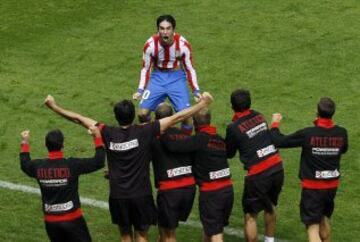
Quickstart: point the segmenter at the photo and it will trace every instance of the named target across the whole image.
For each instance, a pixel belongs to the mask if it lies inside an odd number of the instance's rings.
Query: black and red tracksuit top
[[[95,140],[96,148],[95,156],[91,158],[63,158],[63,151],[55,151],[49,152],[47,159],[37,159],[31,160],[28,144],[22,144],[21,147],[20,157],[21,169],[29,176],[35,178],[40,186],[44,216],[45,221],[50,222],[57,222],[70,221],[78,218],[82,216],[82,212],[80,208],[80,203],[78,191],[78,178],[80,175],[89,173],[103,168],[105,163],[105,155],[106,155],[101,138]]]
[[[154,173],[155,185],[159,190],[167,190],[181,188],[193,185],[195,185],[195,180],[193,176],[192,169],[192,154],[189,152],[182,153],[174,152],[167,150],[162,143],[163,142],[165,143],[174,139],[175,136],[177,140],[187,139],[189,136],[179,129],[174,127],[171,127],[165,131],[162,135],[157,137],[153,140],[151,152],[152,152],[152,160]],[[162,141],[160,141],[160,136]]]
[[[218,190],[232,185],[231,176],[226,154],[226,146],[223,138],[216,133],[216,127],[204,126],[203,127],[199,127],[195,135],[189,137],[184,139],[176,135],[169,135],[167,141],[162,143],[171,151],[174,152],[193,152],[194,161],[193,170],[196,182],[199,186],[201,192],[212,191]]]
[[[266,120],[262,114],[253,110],[244,110],[246,111],[234,113],[233,122],[228,125],[226,132],[226,145],[228,158],[233,158],[238,150],[240,155],[240,160],[243,164],[244,168],[247,172],[247,177],[258,178],[270,175],[279,171],[283,170],[282,160],[278,151],[274,144],[273,144]]]
[[[107,155],[107,161],[109,172],[110,197],[114,199],[122,199],[143,197],[152,195],[152,189],[150,177],[151,145],[154,138],[160,134],[160,123],[157,121],[141,125],[131,125],[128,127],[114,127],[99,123],[98,125],[101,131],[102,137],[104,141]]]
[[[330,189],[335,188],[338,186],[340,175],[340,163],[341,155],[347,151],[348,147],[348,143],[347,132],[345,128],[333,124],[331,119],[318,118],[320,119],[315,120],[315,126],[306,128],[299,130],[292,134],[288,135],[283,135],[278,128],[279,124],[275,123],[272,124],[271,135],[276,146],[285,148],[298,147],[302,147],[300,166],[299,177],[301,179],[303,188],[312,189]]]

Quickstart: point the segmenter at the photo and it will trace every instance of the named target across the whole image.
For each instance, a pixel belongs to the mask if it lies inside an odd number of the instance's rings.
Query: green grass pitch
[[[50,0],[1,0],[0,8],[0,180],[37,187],[36,183],[21,172],[18,159],[20,132],[26,128],[31,130],[32,158],[46,156],[43,137],[49,129],[61,128],[65,135],[65,156],[92,156],[93,148],[91,140],[84,129],[58,117],[44,107],[43,101],[47,94],[52,93],[60,104],[97,120],[116,125],[110,105],[123,98],[129,98],[137,88],[140,69],[143,44],[156,30],[155,17],[165,13],[173,14],[177,21],[177,31],[186,37],[192,45],[195,65],[201,89],[209,91],[214,95],[215,101],[212,105],[213,123],[223,135],[232,113],[229,103],[229,95],[234,88],[243,87],[251,90],[254,109],[261,111],[270,119],[271,113],[280,111],[284,116],[282,130],[287,133],[312,124],[316,112],[315,106],[320,96],[331,96],[337,103],[335,122],[349,129],[350,150],[342,159],[342,177],[336,200],[335,210],[332,220],[334,242],[358,241],[360,236],[359,228],[360,210],[360,160],[359,156],[360,84],[360,6],[357,0],[338,0],[298,1],[277,0],[271,1],[195,0],[173,1],[107,0],[103,1],[69,0],[58,1]],[[47,241],[43,223],[39,196],[0,188],[0,241],[9,242]],[[278,208],[277,238],[297,242],[306,241],[305,229],[300,222],[298,207],[300,195],[300,186],[297,176],[300,152],[296,150],[282,150],[286,177]],[[116,226],[111,225],[108,211],[88,206],[82,206],[94,241],[117,241],[119,236]],[[230,161],[235,187],[235,203],[231,220],[231,227],[241,230],[243,226],[241,199],[244,172],[237,157]],[[81,178],[80,189],[82,196],[105,201],[108,196],[108,185],[101,171]],[[200,241],[201,229],[189,226],[179,226],[178,241]],[[193,207],[191,219],[198,222],[197,206]],[[242,241],[244,239],[226,235],[225,241]],[[259,215],[259,231],[263,234],[262,215]],[[151,232],[151,241],[155,241],[157,233],[155,227]]]

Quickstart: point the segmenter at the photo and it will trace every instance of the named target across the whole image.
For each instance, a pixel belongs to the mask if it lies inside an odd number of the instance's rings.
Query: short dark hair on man
[[[164,102],[159,104],[155,111],[155,118],[158,120],[173,115],[173,110],[171,106],[167,103]]]
[[[194,122],[194,125],[198,127],[198,126],[209,125],[210,125],[211,121],[211,113],[209,109],[207,108],[203,108],[195,114],[194,114],[193,118]]]
[[[45,138],[45,144],[49,152],[50,151],[58,151],[62,149],[63,148],[64,138],[63,134],[59,129],[55,129],[48,132]]]
[[[123,100],[115,104],[115,105],[113,110],[117,121],[118,121],[119,125],[129,125],[133,123],[135,116],[135,108],[133,103],[129,100]]]
[[[164,21],[166,21],[170,23],[171,23],[171,24],[174,30],[176,26],[176,21],[174,17],[170,15],[163,15],[158,17],[156,22],[157,24],[157,28],[159,28],[160,23]]]
[[[232,109],[236,112],[241,112],[246,110],[250,108],[251,104],[251,98],[250,93],[248,90],[242,89],[236,89],[238,90],[234,90],[231,95],[231,99]]]
[[[318,112],[319,117],[324,118],[332,118],[333,114],[334,115],[336,107],[335,103],[331,98],[327,97],[322,97],[319,102],[317,106]]]

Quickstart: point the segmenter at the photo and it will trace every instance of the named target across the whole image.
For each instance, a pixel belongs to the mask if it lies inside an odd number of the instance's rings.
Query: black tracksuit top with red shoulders
[[[192,171],[192,154],[189,152],[180,153],[167,150],[162,143],[165,143],[174,139],[175,136],[177,140],[187,139],[190,135],[185,134],[179,129],[175,127],[171,127],[162,134],[154,139],[152,145],[152,160],[154,173],[155,185],[159,190],[167,190],[189,186],[195,184],[195,182]],[[160,140],[161,137],[162,142]]]
[[[126,128],[120,127],[113,127],[102,124],[98,124],[106,147],[110,187],[110,197],[114,199],[118,199],[142,197],[152,195],[152,191],[150,177],[151,145],[154,138],[160,134],[160,125],[159,121],[156,121],[141,125],[132,125]]]
[[[301,179],[303,188],[314,189],[325,189],[336,188],[338,185],[340,174],[340,163],[341,155],[347,151],[348,147],[348,143],[347,132],[345,128],[333,124],[332,120],[320,118],[320,119],[315,120],[315,127],[309,127],[299,130],[292,134],[288,135],[283,135],[278,128],[278,123],[273,123],[272,125],[271,134],[275,145],[281,148],[302,147],[300,166],[299,177]]]
[[[282,170],[283,170],[282,161],[279,153],[272,141],[266,120],[262,114],[253,110],[244,110],[246,111],[234,113],[233,122],[228,125],[226,132],[226,145],[228,158],[233,158],[238,150],[240,154],[240,159],[248,173],[247,177],[258,178],[270,175]]]
[[[40,187],[42,199],[43,209],[45,216],[45,221],[52,222],[56,222],[72,220],[83,215],[81,214],[78,190],[78,177],[81,175],[96,171],[104,167],[105,163],[105,156],[106,154],[102,142],[98,141],[96,149],[95,156],[91,158],[64,158],[62,151],[49,152],[49,158],[45,159],[37,159],[31,160],[28,143],[21,146],[20,159],[21,168],[27,175],[36,179]]]
[[[194,159],[193,172],[195,176],[196,182],[200,187],[200,191],[214,191],[232,185],[230,171],[226,155],[226,146],[223,138],[216,134],[216,128],[209,126],[204,126],[199,129],[196,134],[187,138],[178,137],[178,135],[169,135],[167,140],[163,143],[166,148],[173,152],[193,152]]]

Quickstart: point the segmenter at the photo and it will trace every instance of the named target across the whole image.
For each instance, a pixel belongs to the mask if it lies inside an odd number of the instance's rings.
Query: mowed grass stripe
[[[19,191],[32,194],[40,195],[40,189],[20,184],[17,184],[5,181],[0,180],[0,187],[3,188],[11,190]],[[81,202],[82,204],[98,208],[105,209],[109,210],[108,204],[107,202],[89,198],[84,197],[80,197]],[[226,227],[224,231],[225,234],[241,238],[244,238],[244,234],[241,230],[234,228],[230,227]],[[202,225],[198,222],[196,221],[188,220],[187,222],[183,223],[182,224],[196,228],[202,229]],[[278,242],[289,242],[291,241],[277,239]],[[264,235],[260,235],[260,239],[263,240]]]

